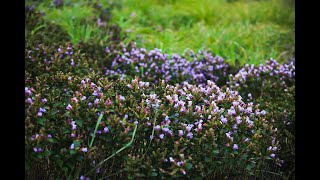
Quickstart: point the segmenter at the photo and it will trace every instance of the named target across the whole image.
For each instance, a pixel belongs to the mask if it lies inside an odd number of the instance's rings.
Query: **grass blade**
[[[93,137],[90,143],[89,148],[91,148],[96,134],[97,129],[102,119],[103,115],[104,114],[100,114],[98,121],[97,121],[93,136]]]

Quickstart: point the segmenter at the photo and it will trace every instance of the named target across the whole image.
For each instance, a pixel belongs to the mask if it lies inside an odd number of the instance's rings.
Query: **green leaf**
[[[70,150],[70,154],[72,155],[77,153],[76,152],[75,150]]]
[[[187,170],[191,169],[193,165],[190,163],[186,163],[186,170]]]
[[[93,137],[90,143],[89,148],[91,148],[95,137],[96,132],[101,121],[104,114],[100,114],[100,115],[96,124],[96,126],[94,132]]]
[[[73,144],[74,144],[74,148],[80,147],[80,142],[78,141],[74,141]]]
[[[60,111],[57,110],[55,111],[51,111],[51,116],[57,115],[56,114]]]
[[[233,154],[239,154],[238,151],[233,151]]]
[[[85,158],[81,155],[79,155],[79,157],[78,155],[76,159],[79,161],[81,161]]]
[[[155,172],[152,172],[151,175],[152,176],[156,176],[159,175]]]
[[[46,120],[45,118],[41,118],[37,120],[37,123],[43,125],[44,125],[44,124]]]
[[[83,123],[83,121],[79,120],[77,120],[75,121],[78,126],[81,127],[82,127]]]
[[[50,151],[46,151],[42,154],[45,156],[48,156],[53,153]]]
[[[217,149],[215,150],[213,150],[213,154],[219,154],[219,150]]]

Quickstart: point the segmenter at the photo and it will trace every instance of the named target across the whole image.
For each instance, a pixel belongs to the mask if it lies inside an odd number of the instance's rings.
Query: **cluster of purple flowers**
[[[110,76],[116,75],[123,79],[127,75],[133,76],[137,75],[141,78],[150,82],[158,82],[158,79],[164,79],[168,83],[182,82],[185,81],[199,83],[205,83],[208,79],[218,83],[219,78],[224,78],[227,74],[228,64],[220,57],[214,57],[211,53],[204,51],[200,51],[196,55],[192,50],[183,56],[181,56],[174,54],[169,58],[168,54],[162,53],[160,48],[148,51],[143,48],[138,49],[135,45],[131,45],[131,47],[124,47],[119,51],[112,51],[114,58],[112,61],[111,66],[105,71],[105,75]]]
[[[230,74],[231,80],[232,78],[231,82],[227,82],[227,84],[230,84],[230,88],[237,89],[242,87],[246,84],[251,80],[259,81],[263,82],[264,80],[273,79],[272,84],[273,86],[278,85],[277,89],[281,88],[285,89],[288,88],[289,84],[295,77],[295,62],[296,61],[292,60],[285,64],[279,64],[276,60],[272,59],[271,59],[267,61],[266,60],[266,65],[260,64],[259,67],[254,67],[254,65],[250,65],[246,64],[242,69],[240,69],[238,73],[234,75]]]

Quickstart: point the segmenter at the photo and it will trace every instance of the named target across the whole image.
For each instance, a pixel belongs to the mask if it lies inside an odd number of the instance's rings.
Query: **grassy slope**
[[[190,48],[194,50],[205,49],[209,49],[215,54],[222,56],[232,64],[237,58],[241,64],[248,63],[258,64],[271,57],[281,61],[285,60],[294,55],[294,46],[295,42],[294,35],[294,8],[280,0],[244,1],[238,1],[228,2],[224,0],[142,0],[120,0],[118,8],[114,8],[112,12],[114,22],[118,24],[127,32],[129,36],[127,40],[136,40],[139,46],[147,47],[147,49],[160,48],[169,54],[177,52],[181,53]]]

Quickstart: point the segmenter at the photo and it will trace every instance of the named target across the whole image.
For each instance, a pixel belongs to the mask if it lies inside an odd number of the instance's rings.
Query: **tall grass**
[[[245,1],[205,0],[146,0],[142,1],[136,0],[120,0],[120,7],[113,9],[112,13],[114,22],[120,25],[129,35],[128,41],[134,39],[137,41],[139,46],[144,46],[148,49],[156,48],[162,48],[165,52],[170,54],[176,52],[181,53],[190,48],[195,50],[208,49],[214,53],[225,58],[232,64],[238,59],[242,64],[247,63],[258,64],[271,57],[278,59],[280,61],[285,60],[294,55],[294,19],[295,15],[293,6],[280,0]]]
[[[43,1],[39,6],[40,11],[45,13],[44,19],[48,22],[56,24],[62,27],[66,31],[70,38],[73,44],[78,44],[80,41],[87,42],[91,39],[95,38],[96,39],[100,38],[101,34],[104,34],[104,37],[101,38],[108,38],[105,33],[101,32],[101,31],[94,20],[96,18],[100,15],[96,13],[94,8],[84,1],[70,2],[66,5],[61,8],[56,8],[46,1]]]

